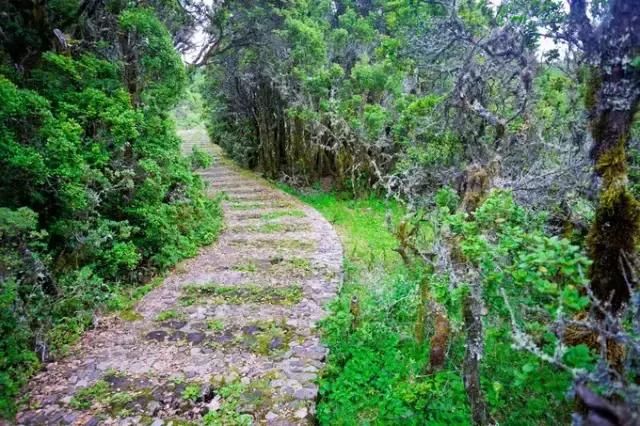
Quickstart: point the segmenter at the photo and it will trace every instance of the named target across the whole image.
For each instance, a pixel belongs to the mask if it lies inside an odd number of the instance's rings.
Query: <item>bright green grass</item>
[[[400,256],[392,250],[397,246],[397,242],[389,230],[386,221],[388,215],[394,223],[403,216],[403,207],[394,201],[386,201],[376,197],[357,199],[345,199],[340,194],[317,192],[303,194],[284,186],[279,187],[296,196],[319,211],[338,231],[342,239],[347,260],[365,266],[383,263],[389,266],[397,265],[400,261]]]
[[[393,251],[397,243],[387,226],[388,219],[395,223],[405,214],[401,205],[374,198],[351,200],[337,194],[316,192],[303,194],[286,187],[282,187],[322,213],[337,229],[345,248],[345,281],[340,294],[330,306],[330,315],[321,325],[324,343],[330,350],[326,366],[320,379],[320,395],[317,418],[321,425],[470,425],[470,413],[461,375],[461,368],[464,351],[464,334],[460,329],[454,332],[445,370],[432,375],[424,375],[423,369],[428,357],[428,348],[416,346],[413,334],[417,304],[418,279],[404,267],[398,254]],[[545,425],[568,424],[571,405],[563,399],[570,382],[568,377],[529,355],[512,349],[509,324],[498,319],[487,319],[486,344],[482,381],[492,417],[502,425]],[[353,296],[358,298],[361,311],[360,326],[351,332],[350,304]]]

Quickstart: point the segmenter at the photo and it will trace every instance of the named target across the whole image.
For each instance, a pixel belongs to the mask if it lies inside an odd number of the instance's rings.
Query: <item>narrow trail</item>
[[[128,321],[113,317],[105,318],[77,344],[69,357],[48,365],[29,385],[29,409],[18,414],[18,424],[30,425],[63,424],[169,425],[200,424],[208,411],[211,424],[230,425],[253,419],[254,424],[277,425],[312,425],[317,391],[316,379],[326,354],[314,326],[325,314],[322,306],[335,296],[341,279],[342,250],[337,234],[319,213],[249,173],[217,160],[214,166],[202,172],[212,194],[223,192],[228,195],[223,204],[225,228],[216,244],[202,249],[198,256],[182,263],[160,285],[141,300]],[[205,146],[206,135],[199,129],[183,133],[185,151],[190,151],[193,145]]]

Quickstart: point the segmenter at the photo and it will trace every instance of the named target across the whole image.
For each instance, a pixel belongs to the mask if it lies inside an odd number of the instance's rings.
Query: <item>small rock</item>
[[[74,413],[70,413],[65,415],[64,414],[63,421],[66,424],[73,424],[78,416],[78,415]]]
[[[215,411],[219,410],[222,404],[221,403],[221,397],[218,395],[216,395],[209,403],[207,406],[210,411]]]
[[[245,334],[252,336],[259,332],[261,330],[255,325],[249,325],[242,327],[241,331]]]
[[[311,400],[316,398],[317,394],[317,389],[313,388],[300,388],[302,389],[297,389],[294,394],[294,397],[299,400]]]
[[[99,423],[99,419],[96,417],[91,417],[85,424],[84,426],[97,426]]]
[[[272,421],[278,419],[279,417],[278,415],[270,411],[266,414],[265,419],[268,421]]]
[[[164,421],[160,419],[154,419],[150,426],[162,426],[164,423]]]
[[[227,385],[228,384],[235,382],[238,378],[238,374],[234,372],[230,372],[224,377],[224,381]]]
[[[308,411],[306,407],[303,407],[295,411],[294,416],[299,419],[303,419],[307,417],[308,413]]]
[[[71,401],[73,396],[69,395],[62,398],[61,398],[59,402],[65,405],[68,405]]]
[[[145,337],[150,340],[154,340],[160,342],[164,341],[167,335],[167,332],[163,330],[158,330],[150,332],[145,336]]]
[[[283,347],[284,340],[281,337],[277,336],[278,337],[274,337],[269,344],[269,349],[271,350],[275,350],[279,349]]]
[[[186,337],[189,342],[195,345],[196,344],[200,344],[205,338],[205,334],[200,332],[190,332],[192,333],[188,333]]]
[[[186,321],[173,319],[173,320],[166,321],[162,323],[163,326],[174,329],[180,329],[184,327],[187,323]]]
[[[169,335],[168,340],[171,341],[177,341],[184,340],[186,336],[186,333],[183,332],[178,330],[179,331],[175,331]]]
[[[161,405],[158,401],[154,400],[151,401],[150,400],[146,406],[146,411],[152,416],[156,415],[159,411],[161,409]]]

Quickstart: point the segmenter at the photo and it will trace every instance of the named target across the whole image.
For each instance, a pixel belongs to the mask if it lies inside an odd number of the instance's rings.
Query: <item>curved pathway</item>
[[[27,425],[64,424],[170,425],[197,424],[228,425],[241,424],[290,425],[312,424],[318,388],[315,381],[326,354],[314,327],[324,314],[323,305],[335,296],[341,279],[342,250],[338,237],[328,222],[315,211],[249,173],[221,161],[201,173],[213,194],[224,193],[225,228],[216,244],[202,249],[199,255],[177,266],[159,287],[149,293],[126,318],[105,318],[78,343],[70,357],[50,365],[29,384],[29,409],[18,414],[18,423]],[[200,129],[183,133],[186,152],[194,145],[205,146],[206,135]]]

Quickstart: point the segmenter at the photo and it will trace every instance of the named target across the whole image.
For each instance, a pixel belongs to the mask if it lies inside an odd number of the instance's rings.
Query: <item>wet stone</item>
[[[222,344],[226,344],[232,342],[234,339],[234,335],[231,331],[227,330],[223,332],[224,333],[213,335],[212,339],[215,343]]]
[[[204,333],[200,332],[192,332],[187,334],[186,339],[188,342],[194,344],[198,344],[202,343],[205,339],[206,335]]]
[[[187,323],[186,321],[182,320],[177,320],[173,319],[173,320],[166,321],[160,324],[163,326],[168,328],[177,329],[183,328]]]
[[[168,340],[171,341],[176,341],[185,340],[187,334],[181,331],[175,331],[169,335]]]
[[[262,331],[258,326],[254,325],[249,325],[242,327],[242,331],[244,334],[252,336]]]
[[[164,341],[168,334],[166,331],[162,330],[158,330],[150,332],[145,336],[148,340],[154,340],[160,342]]]
[[[96,417],[91,417],[85,424],[84,426],[95,426],[99,425],[99,419]]]
[[[313,388],[301,388],[294,391],[294,397],[299,400],[314,400],[317,396],[317,389]]]
[[[161,405],[158,401],[153,400],[149,401],[149,402],[146,407],[146,411],[149,415],[154,416],[159,412],[162,406]]]
[[[202,331],[207,330],[208,327],[206,323],[202,322],[196,322],[191,325],[191,328]]]
[[[276,350],[280,349],[284,347],[284,341],[282,337],[277,336],[272,339],[269,344],[269,349],[272,350]]]

